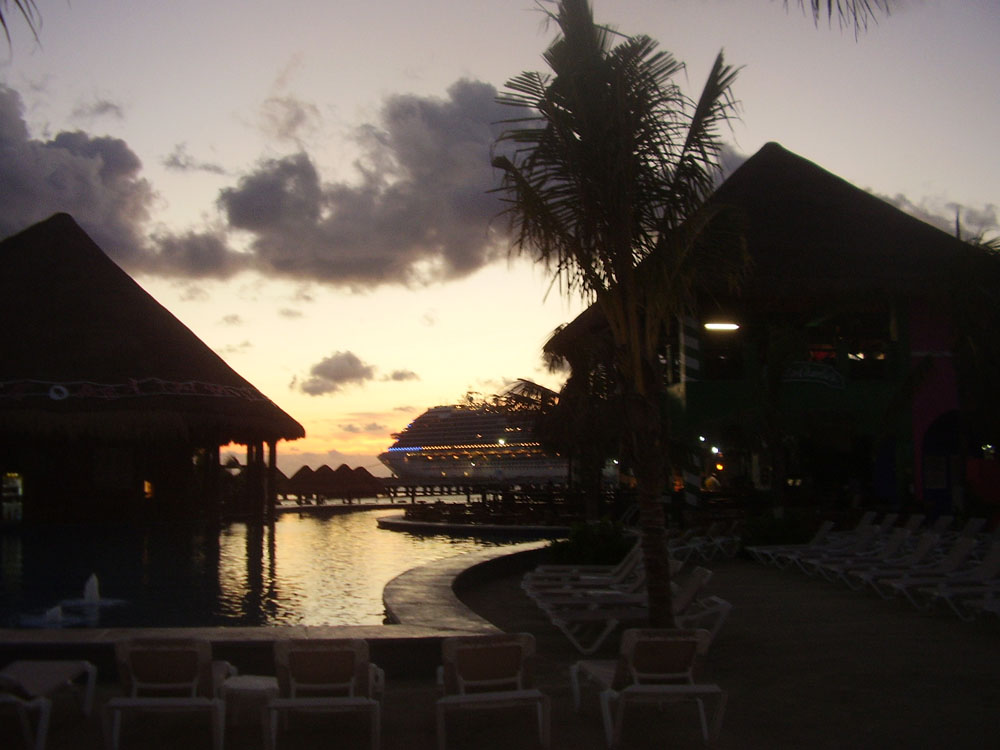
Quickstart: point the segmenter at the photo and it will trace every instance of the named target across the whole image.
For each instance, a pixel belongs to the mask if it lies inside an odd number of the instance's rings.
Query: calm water
[[[379,529],[375,520],[381,515],[398,514],[398,510],[371,510],[327,517],[281,514],[272,531],[234,522],[219,526],[176,524],[145,527],[118,525],[61,526],[0,533],[0,626],[26,625],[62,600],[81,598],[86,579],[94,572],[99,577],[101,596],[122,600],[124,604],[100,609],[100,626],[293,625],[350,624],[382,624],[384,617],[382,589],[391,578],[415,566],[505,542],[437,535],[416,535]]]

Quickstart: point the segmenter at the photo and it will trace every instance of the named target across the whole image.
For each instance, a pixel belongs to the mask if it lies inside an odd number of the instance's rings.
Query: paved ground
[[[710,563],[716,572],[710,590],[734,602],[734,611],[701,668],[701,679],[718,683],[729,691],[729,704],[717,748],[978,748],[1000,747],[1000,626],[995,619],[967,625],[944,613],[920,614],[905,604],[851,591],[789,571],[778,571],[741,560]],[[538,682],[553,699],[553,747],[586,750],[604,748],[595,693],[587,692],[582,713],[573,713],[566,669],[578,656],[559,632],[550,626],[518,588],[518,576],[508,575],[462,594],[471,608],[506,631],[532,631],[539,641]],[[384,700],[383,749],[422,750],[436,747],[433,717],[434,687],[430,678],[390,681]],[[514,711],[508,714],[484,715],[452,723],[449,747],[484,750],[538,747],[530,714]],[[662,714],[637,712],[627,727],[625,748],[701,748],[694,708],[680,705]],[[128,726],[122,748],[210,748],[208,731],[157,717]],[[280,748],[367,747],[365,727],[345,718],[283,734]],[[101,748],[97,720],[81,723],[68,703],[57,707],[49,747],[54,750]],[[228,730],[227,748],[260,748],[260,732],[252,726]],[[17,747],[16,725],[7,718],[0,721],[0,748]],[[103,697],[115,689],[102,684]]]

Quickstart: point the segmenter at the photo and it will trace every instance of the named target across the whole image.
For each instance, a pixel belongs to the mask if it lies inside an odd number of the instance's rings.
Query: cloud
[[[70,116],[76,119],[92,119],[103,116],[111,116],[120,120],[124,119],[124,110],[121,105],[108,99],[98,98],[91,102],[87,103],[78,103],[73,109]]]
[[[320,112],[316,106],[291,95],[276,95],[266,98],[261,107],[262,130],[270,137],[299,144],[307,137],[318,131],[320,123]]]
[[[143,255],[140,263],[133,264],[133,269],[164,276],[225,279],[252,266],[252,259],[246,254],[233,251],[228,245],[227,238],[223,232],[215,230],[179,232],[155,232],[149,237],[156,249]]]
[[[173,171],[188,172],[202,172],[219,175],[226,175],[227,171],[220,164],[198,160],[188,153],[186,143],[181,142],[175,145],[173,151],[161,160],[162,165]]]
[[[366,364],[352,352],[346,351],[342,352],[338,351],[311,367],[309,377],[300,384],[293,380],[293,388],[296,384],[302,392],[315,396],[338,392],[346,385],[360,385],[375,378],[375,370],[374,366]]]
[[[222,318],[222,323],[228,326],[241,326],[244,322],[239,314],[228,314]]]
[[[383,380],[399,382],[413,380],[420,380],[419,375],[412,371],[408,370],[396,370],[383,378]]]
[[[360,177],[357,182],[324,184],[311,157],[305,152],[261,162],[256,169],[219,194],[219,205],[230,227],[248,232],[257,265],[271,273],[357,288],[389,284],[417,285],[464,277],[504,254],[489,226],[501,208],[498,197],[488,191],[495,186],[489,155],[503,113],[495,102],[496,90],[488,84],[464,80],[452,84],[445,99],[398,95],[386,99],[377,122],[360,126],[355,136],[364,153],[356,164]]]
[[[253,348],[253,343],[248,340],[244,340],[238,344],[233,344],[227,345],[218,349],[217,352],[220,356],[227,355],[237,354],[245,352]]]
[[[495,124],[507,114],[495,103],[496,89],[485,83],[460,79],[449,88],[445,97],[387,96],[377,118],[357,128],[354,136],[361,150],[355,181],[324,183],[312,157],[304,151],[262,161],[219,192],[217,203],[224,221],[221,225],[178,232],[148,225],[156,194],[142,174],[142,162],[123,140],[79,131],[61,132],[49,140],[30,138],[20,94],[0,83],[0,236],[11,234],[60,211],[69,212],[113,259],[129,271],[178,278],[228,278],[243,270],[257,270],[265,275],[360,289],[386,284],[421,285],[461,278],[506,255],[506,248],[490,224],[501,209],[489,154],[501,127]],[[278,92],[264,104],[276,135],[298,142],[319,116],[314,106]],[[222,166],[193,157],[182,141],[162,160],[167,169],[225,175]],[[86,110],[91,113],[113,114],[112,102],[97,102]],[[240,252],[232,244],[234,232],[245,233]]]
[[[140,228],[147,221],[155,194],[148,182],[140,177],[141,161],[123,140],[109,137],[95,137],[81,131],[63,131],[50,140],[31,139],[25,122],[23,102],[17,92],[0,83],[0,236],[7,236],[60,211],[71,213],[107,253],[126,266],[144,265],[145,244]]]
[[[902,194],[889,196],[874,194],[899,209],[954,236],[956,231],[956,217],[960,225],[962,238],[967,240],[974,237],[992,234],[1000,230],[1000,219],[997,206],[993,204],[985,204],[980,208],[970,207],[940,198],[923,198],[919,201],[915,201]]]
[[[354,434],[367,433],[379,433],[385,431],[388,427],[373,422],[365,425],[359,425],[351,423],[339,425],[339,428],[345,432]]]
[[[292,319],[300,318],[303,316],[303,312],[299,310],[290,308],[282,308],[278,310],[278,315],[285,318]]]

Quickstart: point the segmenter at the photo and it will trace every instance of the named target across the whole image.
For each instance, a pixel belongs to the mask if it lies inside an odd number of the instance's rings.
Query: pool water
[[[326,516],[282,513],[271,529],[235,522],[213,527],[206,524],[110,525],[68,525],[0,532],[0,626],[16,627],[40,624],[42,613],[63,601],[82,598],[85,582],[92,573],[98,576],[101,596],[121,600],[122,604],[99,608],[100,627],[148,626],[153,627],[267,625],[382,624],[385,616],[381,591],[389,580],[411,568],[443,558],[509,542],[479,538],[411,534],[377,528],[377,517],[400,512],[381,509]],[[72,607],[64,607],[64,625],[75,625]]]

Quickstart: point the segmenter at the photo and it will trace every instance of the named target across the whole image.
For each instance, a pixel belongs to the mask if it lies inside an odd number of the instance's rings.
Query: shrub
[[[614,564],[620,561],[635,543],[634,537],[625,533],[622,526],[609,520],[603,520],[595,523],[581,523],[572,525],[568,540],[554,541],[550,546],[553,562],[561,564]]]

